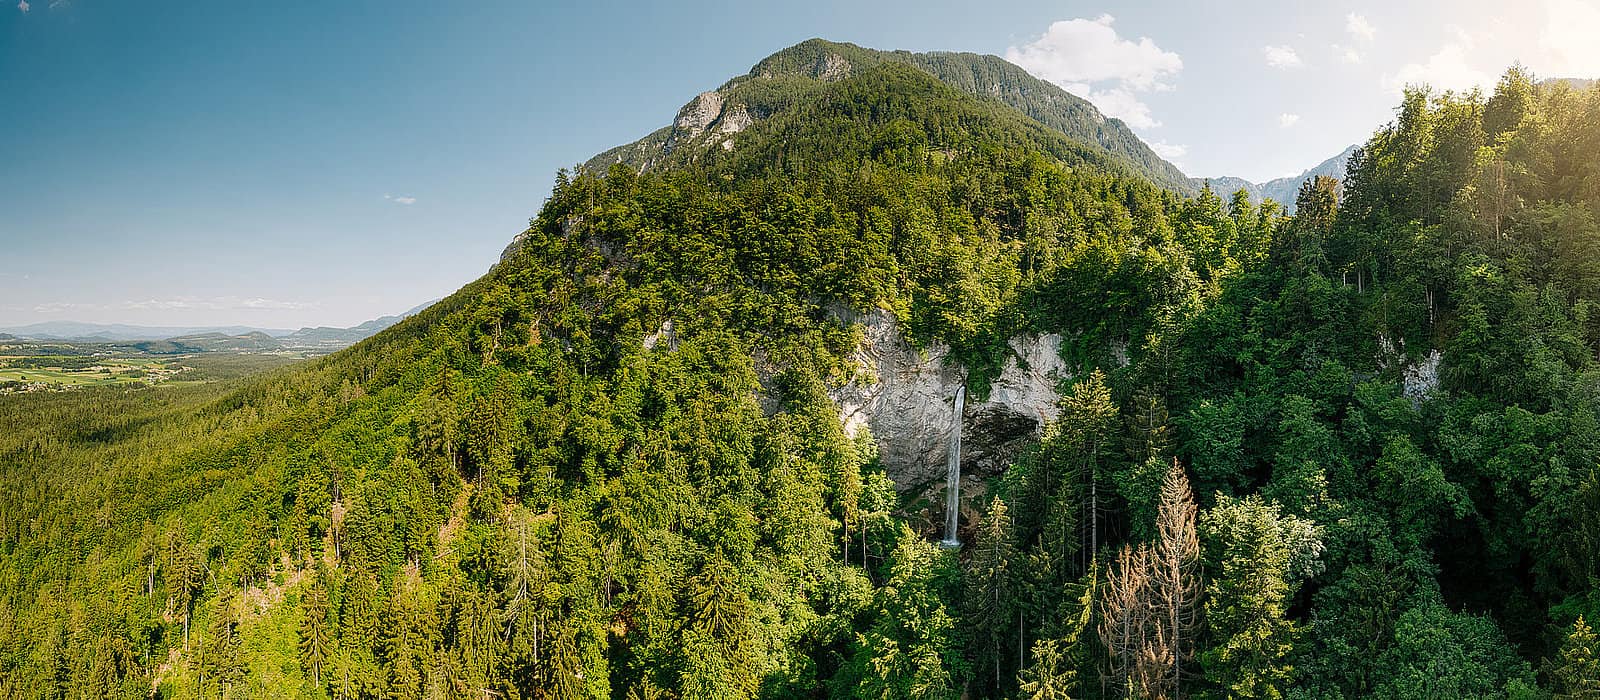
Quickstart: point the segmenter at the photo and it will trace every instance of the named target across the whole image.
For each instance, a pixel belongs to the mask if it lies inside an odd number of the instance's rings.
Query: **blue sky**
[[[941,2],[583,2],[132,3],[97,0],[0,0],[0,254],[0,326],[62,319],[150,324],[349,325],[441,296],[483,273],[544,200],[557,169],[667,124],[681,104],[779,49],[816,35],[878,48],[973,51],[1007,56],[1120,116],[1191,175],[1234,175],[1260,180],[1295,173],[1362,139],[1390,116],[1402,84],[1422,80],[1458,89],[1491,82],[1514,59],[1547,76],[1600,76],[1600,0],[1417,2]]]

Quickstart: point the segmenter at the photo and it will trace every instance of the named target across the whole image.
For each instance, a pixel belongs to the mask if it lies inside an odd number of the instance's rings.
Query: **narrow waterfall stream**
[[[964,386],[959,386],[955,394],[951,433],[947,455],[947,523],[946,536],[942,543],[946,547],[956,548],[961,546],[957,533],[959,509],[960,472],[961,460],[961,440],[964,406]]]

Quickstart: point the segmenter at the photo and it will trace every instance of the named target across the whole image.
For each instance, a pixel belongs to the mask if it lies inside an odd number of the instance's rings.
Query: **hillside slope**
[[[1261,697],[1539,697],[1591,687],[1594,639],[1578,618],[1600,615],[1600,402],[1600,222],[1600,92],[1544,91],[1515,77],[1494,97],[1412,94],[1352,164],[1345,188],[1307,190],[1293,219],[1211,195],[1180,198],[1014,109],[973,97],[906,65],[889,61],[807,89],[719,146],[674,152],[645,172],[619,167],[561,175],[549,200],[501,265],[446,299],[345,351],[214,394],[195,387],[0,399],[0,697],[308,697],[727,698],[1256,696]],[[873,375],[886,328],[905,358],[930,357],[972,403],[997,400],[1008,367],[1052,363],[1059,410],[1015,456],[965,484],[950,534],[940,490],[898,492],[875,435],[849,424],[839,390],[904,380]],[[945,410],[965,439],[1012,433],[1012,424],[957,413]],[[1048,350],[1019,358],[1017,339],[1048,337]]]
[[[715,91],[700,94],[680,111],[673,123],[637,141],[598,154],[584,166],[599,171],[617,162],[646,169],[683,144],[708,131],[727,137],[816,87],[811,81],[830,82],[885,63],[908,64],[967,94],[1004,104],[1080,143],[1098,147],[1156,185],[1187,194],[1198,188],[1177,168],[1159,157],[1120,120],[1103,116],[1092,104],[998,57],[973,53],[881,51],[813,38],[765,58],[746,75],[733,78]]]

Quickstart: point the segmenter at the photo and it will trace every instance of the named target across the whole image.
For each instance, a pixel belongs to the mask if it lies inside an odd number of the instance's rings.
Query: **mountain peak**
[[[1153,151],[1120,120],[1107,117],[1086,100],[1029,74],[1026,70],[999,57],[972,53],[884,51],[814,37],[779,51],[759,61],[747,74],[731,78],[716,90],[698,94],[679,111],[673,123],[633,143],[622,145],[595,156],[582,167],[587,170],[601,170],[619,162],[641,170],[656,166],[674,151],[695,140],[730,149],[733,135],[793,102],[796,91],[845,79],[861,71],[885,64],[908,65],[965,94],[1006,106],[1075,141],[1104,152],[1135,173],[1164,188],[1183,193],[1194,193],[1199,185]]]
[[[1352,144],[1338,154],[1294,176],[1278,178],[1261,183],[1256,183],[1239,177],[1227,176],[1194,179],[1197,186],[1209,186],[1217,194],[1224,197],[1240,190],[1245,190],[1256,203],[1269,199],[1279,202],[1289,214],[1294,212],[1299,188],[1304,182],[1317,176],[1326,176],[1341,180],[1345,178],[1349,161],[1360,146]]]

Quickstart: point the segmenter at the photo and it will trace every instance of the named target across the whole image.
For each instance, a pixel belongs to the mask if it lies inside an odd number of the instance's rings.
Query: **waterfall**
[[[961,440],[964,406],[964,386],[958,386],[955,396],[951,432],[947,455],[947,522],[946,537],[942,542],[943,546],[955,548],[961,545],[957,535],[959,504]]]

